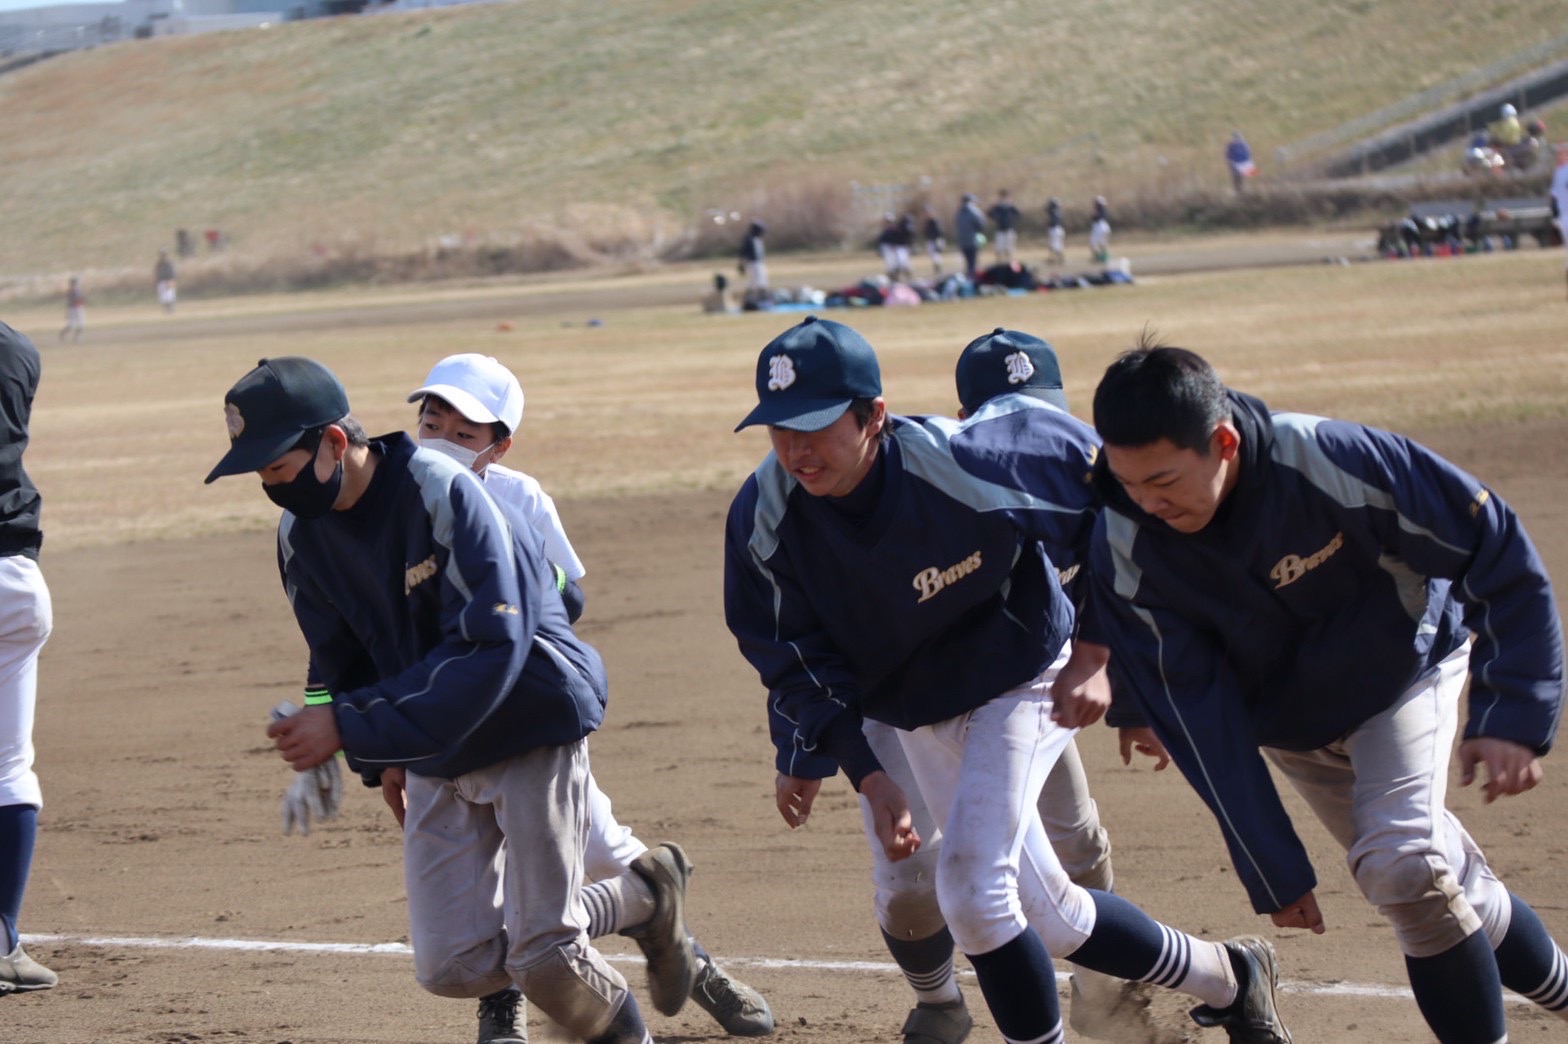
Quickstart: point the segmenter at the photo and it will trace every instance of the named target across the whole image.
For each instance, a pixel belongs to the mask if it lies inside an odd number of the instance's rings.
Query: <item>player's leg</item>
[[[876,836],[869,805],[860,800],[864,831],[871,852],[875,914],[887,949],[916,995],[916,1004],[906,1018],[902,1033],[917,1040],[955,1044],[967,1036],[973,1023],[954,974],[954,943],[940,912],[936,890],[936,869],[942,834],[924,803],[895,728],[868,719],[862,727],[868,742],[890,779],[904,792],[910,803],[913,824],[922,841],[921,849],[905,860],[890,862]]]
[[[659,898],[644,876],[633,869],[650,849],[615,817],[611,801],[590,773],[588,781],[588,829],[584,863],[586,876],[594,881],[583,890],[589,917],[588,933],[591,939],[614,933],[633,933],[659,918]],[[773,1032],[773,1017],[767,1002],[758,991],[730,976],[688,932],[696,972],[689,995],[732,1036],[760,1036]],[[657,992],[662,997],[674,989],[662,983]]]
[[[1255,1041],[1290,1040],[1274,1009],[1275,969],[1272,948],[1258,938],[1221,943],[1205,942],[1154,921],[1132,904],[1112,894],[1080,888],[1069,880],[1048,844],[1034,804],[1020,795],[1035,794],[1072,733],[1050,721],[1049,680],[1042,678],[990,701],[966,717],[901,735],[931,810],[945,828],[937,884],[943,912],[960,947],[969,955],[1000,1027],[1012,1038],[1023,1039],[1042,1018],[1052,1018],[1055,1026],[1034,1033],[1061,1032],[1048,950],[1082,966],[1123,979],[1143,981],[1184,992],[1204,1002],[1193,1014],[1202,1025],[1222,1025]],[[1030,993],[1040,1006],[1026,1013],[1018,1001],[1024,967],[1038,968],[1041,958],[1046,978]],[[996,972],[996,996],[987,978]],[[998,996],[1009,1011],[998,1014]],[[963,815],[943,814],[961,806]]]
[[[1115,890],[1110,837],[1101,822],[1075,741],[1069,741],[1049,772],[1037,805],[1046,837],[1069,879],[1079,887],[1109,892]],[[1132,983],[1086,968],[1076,967],[1072,973],[1069,1024],[1079,1034],[1104,1040],[1153,1042],[1182,1039],[1182,1031],[1157,1027],[1150,1017],[1151,989],[1147,984]]]
[[[31,866],[37,830],[37,813],[42,804],[41,789],[35,772],[32,734],[35,715],[38,654],[52,629],[52,605],[49,592],[35,561],[24,556],[0,557],[0,994],[47,989],[57,984],[57,975],[28,956],[20,941],[19,916]]]
[[[1506,1033],[1499,970],[1491,945],[1507,932],[1512,903],[1457,820],[1445,808],[1449,754],[1457,727],[1457,705],[1467,668],[1469,650],[1462,648],[1408,690],[1392,707],[1365,722],[1341,742],[1323,750],[1302,752],[1266,751],[1347,852],[1347,863],[1361,892],[1389,920],[1405,958],[1408,976],[1421,1013],[1440,1041],[1500,1041]]]

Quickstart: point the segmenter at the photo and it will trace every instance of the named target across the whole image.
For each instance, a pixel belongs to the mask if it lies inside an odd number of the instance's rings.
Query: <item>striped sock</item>
[[[1146,982],[1188,994],[1215,1008],[1227,1008],[1236,1000],[1238,984],[1228,952],[1222,944],[1204,941],[1157,922],[1127,900],[1107,892],[1089,891],[1096,904],[1096,923],[1090,937],[1068,958],[1073,963],[1123,979]]]
[[[954,975],[954,944],[951,936],[945,925],[935,933],[920,940],[902,940],[884,930],[882,933],[885,945],[914,991],[919,1003],[944,1004],[961,1000],[962,996]]]
[[[1027,928],[1009,942],[987,953],[968,955],[998,1030],[1007,1044],[1061,1044],[1065,1040],[1058,1002],[1054,968],[1045,947],[1033,929]]]
[[[636,873],[628,873],[606,881],[596,882],[583,888],[581,894],[589,915],[588,934],[590,938],[598,938],[641,925],[652,917],[656,909],[656,902],[647,884]]]
[[[1568,1020],[1568,960],[1533,909],[1516,896],[1510,895],[1512,910],[1509,929],[1494,951],[1502,984],[1562,1019]]]

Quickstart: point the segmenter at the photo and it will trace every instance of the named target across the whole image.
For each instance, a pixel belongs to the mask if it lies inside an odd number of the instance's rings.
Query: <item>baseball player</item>
[[[1125,693],[1219,821],[1234,865],[1256,909],[1278,925],[1324,932],[1313,869],[1275,790],[1265,759],[1277,766],[1343,848],[1357,885],[1393,926],[1419,1008],[1438,1040],[1450,1044],[1489,1044],[1506,1040],[1501,985],[1568,1019],[1568,963],[1532,908],[1506,890],[1463,825],[1443,806],[1459,699],[1469,670],[1469,719],[1458,751],[1465,785],[1485,766],[1487,801],[1532,789],[1557,726],[1563,699],[1563,637],[1549,582],[1535,550],[1509,506],[1476,480],[1414,442],[1357,424],[1270,410],[1258,400],[1227,389],[1201,356],[1147,339],[1112,363],[1094,395],[1094,418],[1105,444],[1096,478],[1107,501],[1091,544],[1097,606],[1119,668],[1118,715]],[[1124,731],[1123,747],[1148,740],[1145,729]]]
[[[1108,202],[1104,196],[1096,196],[1093,205],[1089,235],[1089,245],[1092,261],[1102,263],[1109,259],[1109,240],[1111,229]]]
[[[418,403],[417,429],[420,446],[448,455],[481,476],[485,490],[504,510],[516,513],[543,536],[546,558],[555,565],[556,584],[567,604],[569,621],[575,623],[585,604],[578,582],[586,571],[566,534],[553,501],[532,476],[499,463],[511,448],[524,411],[524,393],[515,375],[495,358],[477,354],[458,354],[439,361],[407,401]],[[600,789],[590,771],[588,782],[588,832],[583,869],[592,883],[584,892],[589,916],[588,933],[591,939],[616,932],[633,934],[655,914],[655,897],[635,868],[649,848],[615,818],[609,798]],[[732,1036],[763,1036],[773,1031],[773,1018],[767,1002],[756,990],[729,976],[693,938],[692,945],[697,969],[690,996]],[[525,1021],[514,1014],[514,1024]]]
[[[1048,238],[1049,264],[1056,265],[1065,264],[1065,232],[1061,214],[1061,206],[1058,198],[1051,196],[1046,205],[1046,218]]]
[[[86,297],[79,277],[72,275],[69,280],[66,297],[66,309],[65,324],[59,332],[59,340],[63,341],[69,336],[75,341],[80,341],[85,329],[86,305]]]
[[[938,906],[949,931],[974,968],[994,1020],[1006,1041],[1061,1041],[1062,1031],[1050,952],[1108,975],[1180,989],[1204,1001],[1193,1013],[1199,1024],[1224,1026],[1234,1041],[1289,1041],[1272,999],[1277,974],[1271,946],[1258,938],[1211,944],[1161,925],[1113,893],[1080,888],[1068,879],[1046,839],[1034,801],[1076,726],[1096,721],[1107,701],[1104,648],[1086,639],[1071,643],[1076,621],[1049,554],[1080,558],[1096,511],[1085,479],[1097,449],[1091,430],[1063,412],[1019,395],[991,403],[966,422],[888,415],[874,351],[855,330],[813,316],[769,342],[757,360],[757,405],[738,427],[767,424],[773,448],[732,502],[726,533],[725,609],[728,625],[769,692],[777,729],[777,808],[792,827],[808,815],[820,782],[796,768],[799,759],[824,757],[841,766],[864,801],[875,833],[891,863],[907,859],[922,846],[908,796],[882,765],[861,727],[865,718],[893,727],[921,797],[943,834],[936,874]]]
[[[578,1041],[647,1044],[651,1039],[626,981],[590,945],[581,895],[588,770],[586,736],[602,721],[606,683],[598,654],[571,632],[562,602],[544,590],[552,578],[537,532],[509,524],[472,472],[443,455],[422,451],[402,432],[371,440],[350,414],[346,393],[331,371],[311,359],[265,359],[224,397],[231,447],[206,479],[256,471],[267,497],[284,509],[278,532],[279,572],[311,654],[310,687],[327,699],[273,723],[267,731],[290,766],[306,772],[343,750],[355,771],[380,775],[384,794],[400,789],[405,797],[404,862],[415,975],[425,989],[442,996],[484,998],[516,986]],[[659,896],[661,940],[644,940],[650,970],[673,995],[689,989],[693,970],[680,914],[686,869],[672,849],[650,850],[644,865]]]
[[[1009,189],[1000,189],[996,200],[986,213],[995,226],[993,247],[998,265],[1012,263],[1016,256],[1017,226],[1020,216],[1019,208],[1011,201]]]
[[[909,799],[913,826],[924,841],[916,853],[896,863],[887,857],[876,837],[868,802],[860,801],[871,852],[876,916],[887,948],[915,992],[917,1001],[901,1029],[907,1044],[958,1044],[973,1026],[953,972],[953,942],[937,904],[935,881],[941,834],[920,796],[894,728],[867,718],[862,729],[884,769]],[[1047,776],[1036,805],[1049,842],[1068,877],[1080,887],[1112,891],[1114,879],[1110,839],[1101,824],[1076,745],[1069,741]],[[955,367],[960,419],[965,419],[993,398],[1013,394],[1030,396],[1064,411],[1068,410],[1056,353],[1044,340],[1020,332],[998,329],[968,344]],[[1186,1039],[1179,1030],[1166,1030],[1150,1022],[1147,988],[1079,968],[1072,975],[1069,1022],[1080,1035],[1115,1041],[1139,1040],[1148,1044]],[[836,763],[796,758],[791,790],[837,773]],[[1058,572],[1066,588],[1078,565],[1068,564]],[[787,723],[774,721],[775,731],[787,735]]]
[[[37,814],[43,802],[40,784],[34,769],[33,725],[35,716],[38,656],[52,629],[52,600],[37,561],[42,540],[39,494],[23,467],[22,458],[29,442],[30,414],[41,371],[40,355],[27,336],[0,322],[0,995],[48,989],[57,985],[58,975],[31,958],[21,944],[19,918],[37,836]]]

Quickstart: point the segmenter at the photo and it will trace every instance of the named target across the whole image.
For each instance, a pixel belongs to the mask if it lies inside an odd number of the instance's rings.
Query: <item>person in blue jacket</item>
[[[1272,999],[1277,976],[1272,948],[1259,938],[1209,943],[1157,923],[1118,895],[1072,884],[1048,843],[1035,802],[1047,774],[1078,726],[1098,720],[1108,699],[1104,648],[1079,629],[1052,557],[1082,558],[1097,507],[1087,479],[1098,445],[1087,425],[1035,398],[1015,395],[993,400],[967,421],[889,415],[874,350],[854,329],[812,316],[773,339],[761,352],[756,368],[757,405],[736,429],[766,424],[773,448],[732,502],[725,531],[726,622],[768,691],[776,761],[776,805],[790,827],[806,821],[823,778],[841,767],[864,802],[868,823],[892,863],[907,858],[921,846],[907,795],[882,766],[862,727],[865,718],[893,727],[923,801],[943,836],[936,869],[937,903],[955,943],[969,957],[997,1027],[1006,1041],[1060,1041],[1062,1032],[1051,954],[1116,977],[1179,989],[1203,1000],[1193,1017],[1241,1042],[1289,1042]]]
[[[1314,871],[1266,767],[1273,762],[1344,849],[1356,885],[1393,926],[1421,1014],[1443,1044],[1490,1044],[1507,1039],[1501,985],[1568,1019],[1568,963],[1536,913],[1498,881],[1477,844],[1445,805],[1448,768],[1466,676],[1470,679],[1469,712],[1458,754],[1465,786],[1484,768],[1486,800],[1523,793],[1537,784],[1561,714],[1564,682],[1562,629],[1544,566],[1513,510],[1480,482],[1413,441],[1360,424],[1271,410],[1258,400],[1228,389],[1200,355],[1147,338],[1108,367],[1094,397],[1094,419],[1105,445],[1095,476],[1106,502],[1095,529],[1090,562],[1099,616],[1119,674],[1112,722],[1124,723],[1123,758],[1133,744],[1167,752],[1214,813],[1254,908],[1280,927],[1325,932]]]
[[[343,750],[351,768],[402,794],[407,899],[416,978],[437,996],[479,998],[519,989],[576,1039],[607,1044],[646,1044],[651,1038],[624,979],[588,942],[583,898],[583,831],[589,771],[586,738],[603,720],[607,684],[599,654],[573,634],[538,532],[509,522],[473,472],[449,457],[416,447],[404,432],[370,440],[351,414],[343,387],[327,368],[308,358],[262,359],[224,397],[231,448],[206,478],[256,472],[269,499],[284,510],[278,529],[278,561],[283,584],[310,652],[310,686],[324,697],[268,729],[283,758],[298,771],[311,770]],[[674,987],[689,990],[693,973],[678,904],[661,919]],[[659,864],[664,892],[684,891],[682,867]],[[522,1040],[510,1030],[489,1040]]]

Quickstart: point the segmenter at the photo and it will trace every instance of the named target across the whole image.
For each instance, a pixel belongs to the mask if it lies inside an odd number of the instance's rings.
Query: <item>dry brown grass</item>
[[[53,313],[29,312],[14,319],[45,351],[45,377],[36,407],[28,466],[44,493],[50,546],[112,543],[269,526],[276,512],[243,476],[203,488],[201,478],[223,450],[220,399],[229,385],[265,354],[304,354],[324,360],[344,379],[359,414],[373,431],[405,427],[412,418],[404,396],[442,354],[477,350],[495,354],[520,374],[529,402],[513,463],[535,473],[555,495],[565,498],[735,486],[766,450],[761,434],[730,432],[752,400],[753,365],[759,348],[796,317],[755,313],[729,318],[698,315],[695,307],[617,310],[616,299],[627,286],[679,277],[698,286],[699,271],[594,282],[557,281],[524,290],[540,302],[563,290],[603,289],[602,326],[589,326],[578,308],[519,317],[505,333],[489,320],[464,319],[333,328],[309,318],[327,307],[417,301],[443,306],[493,297],[494,286],[442,291],[402,290],[224,300],[188,307],[166,321],[148,322],[144,309],[94,310],[87,342],[57,347]],[[1083,415],[1102,368],[1147,325],[1211,358],[1229,382],[1284,408],[1332,414],[1405,430],[1563,414],[1568,408],[1568,348],[1562,340],[1563,283],[1557,252],[1524,251],[1455,261],[1395,262],[1158,278],[1127,289],[1068,292],[890,310],[832,313],[860,329],[880,351],[889,405],[903,413],[953,410],[952,363],[964,342],[998,324],[1036,332],[1053,341],[1061,355],[1072,404]],[[174,337],[181,325],[225,318],[234,324],[224,332],[195,340]],[[286,334],[256,331],[283,315],[303,326]],[[814,273],[785,267],[780,278],[804,281]]]
[[[180,227],[230,231],[236,268],[287,286],[268,266],[288,264],[295,284],[366,273],[318,257],[421,257],[445,235],[492,248],[491,268],[526,241],[591,261],[665,255],[693,235],[706,208],[762,213],[785,245],[858,235],[835,201],[850,183],[931,183],[945,213],[964,188],[988,198],[1005,185],[1032,217],[1048,193],[1067,199],[1070,219],[1102,191],[1131,218],[1159,201],[1223,190],[1220,150],[1232,126],[1246,129],[1268,177],[1274,148],[1513,52],[1558,14],[1555,0],[1523,0],[1477,9],[1412,0],[1216,0],[1202,5],[1126,0],[1072,6],[988,0],[961,8],[935,2],[743,4],[706,0],[653,0],[611,7],[514,3],[280,25],[268,30],[133,42],[70,54],[0,78],[0,139],[6,143],[6,190],[0,197],[0,289],[42,272],[54,294],[64,273],[88,270],[90,293],[122,277],[149,279],[154,252]]]

